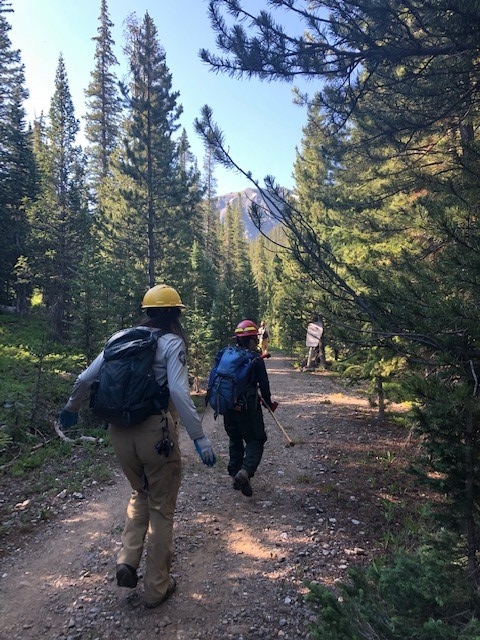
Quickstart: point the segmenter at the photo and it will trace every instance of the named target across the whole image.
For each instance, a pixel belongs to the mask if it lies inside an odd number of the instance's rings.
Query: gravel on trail
[[[238,640],[307,639],[314,614],[305,599],[310,581],[330,585],[345,577],[349,565],[367,562],[377,552],[383,519],[378,505],[385,493],[382,477],[372,483],[370,469],[357,462],[402,447],[404,434],[391,429],[380,433],[367,399],[348,391],[327,372],[306,373],[294,370],[288,358],[273,356],[267,363],[273,398],[280,403],[275,416],[295,444],[292,448],[273,418],[265,411],[268,439],[260,468],[252,480],[253,498],[234,491],[226,471],[228,444],[221,418],[214,421],[212,409],[207,409],[202,422],[216,449],[218,461],[213,470],[202,465],[185,430],[181,428],[183,475],[174,526],[175,554],[173,569],[178,588],[169,600],[152,611],[143,606],[141,578],[135,591],[118,588],[115,579],[115,562],[130,488],[114,462],[116,480],[113,486],[90,485],[81,494],[69,495],[65,490],[55,498],[61,505],[58,517],[19,540],[9,540],[10,551],[0,559],[0,638],[19,640],[127,640],[149,640],[158,636],[165,640]]]

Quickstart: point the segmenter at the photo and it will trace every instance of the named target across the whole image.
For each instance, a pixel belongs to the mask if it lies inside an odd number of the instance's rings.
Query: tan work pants
[[[142,554],[145,538],[148,532],[146,548],[146,569],[144,580],[146,603],[156,603],[162,600],[168,588],[173,554],[173,521],[177,497],[181,479],[181,457],[178,442],[178,430],[169,412],[163,415],[153,415],[141,424],[128,428],[111,425],[109,431],[113,448],[124,473],[132,487],[133,491],[127,507],[125,526],[121,538],[123,544],[116,561],[138,568]],[[168,424],[169,436],[174,445],[168,457],[156,451],[155,444],[164,438],[163,430]]]
[[[262,339],[261,342],[260,346],[261,346],[262,355],[264,355],[268,352],[269,338],[264,338],[266,339]]]

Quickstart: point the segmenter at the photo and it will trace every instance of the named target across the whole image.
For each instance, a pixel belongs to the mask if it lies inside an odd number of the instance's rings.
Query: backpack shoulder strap
[[[158,342],[158,340],[161,336],[165,335],[170,332],[169,331],[165,329],[162,329],[152,328],[150,329],[152,334],[156,339]]]

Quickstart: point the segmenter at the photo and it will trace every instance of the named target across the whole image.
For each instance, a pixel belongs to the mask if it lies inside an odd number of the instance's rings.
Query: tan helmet
[[[153,308],[170,308],[172,307],[185,308],[177,291],[173,288],[165,284],[161,284],[153,287],[148,290],[145,295],[142,302],[142,309]]]

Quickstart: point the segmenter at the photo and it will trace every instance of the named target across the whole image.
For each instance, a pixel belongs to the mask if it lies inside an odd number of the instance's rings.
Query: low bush
[[[307,599],[317,615],[317,622],[312,625],[311,634],[314,640],[477,640],[480,636],[480,622],[475,616],[475,596],[466,580],[467,572],[463,562],[454,551],[461,548],[453,538],[443,533],[413,551],[398,551],[387,560],[372,563],[366,568],[350,569],[348,582],[337,584],[334,590],[319,584],[310,584]]]

